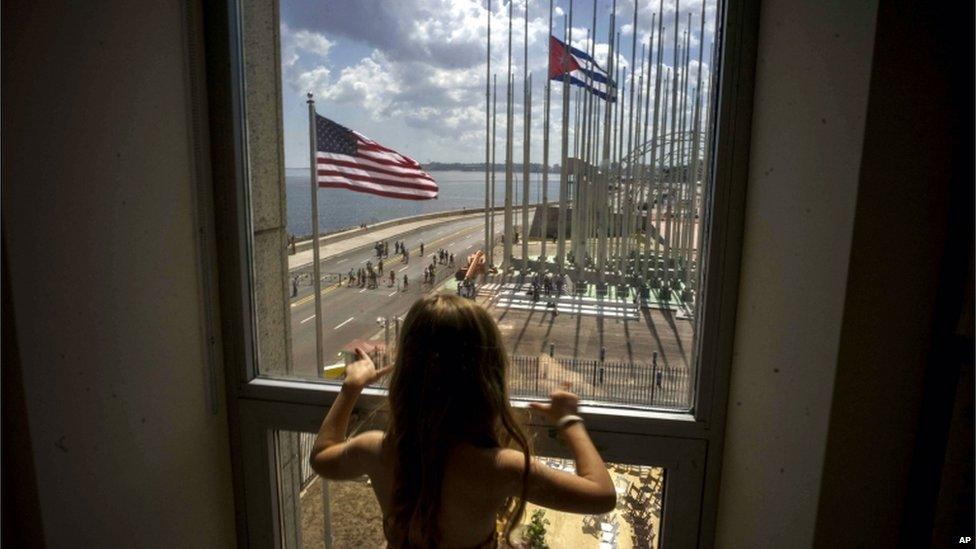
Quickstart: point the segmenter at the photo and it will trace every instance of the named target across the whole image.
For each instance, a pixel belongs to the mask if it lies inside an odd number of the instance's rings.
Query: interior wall
[[[2,206],[25,395],[46,542],[52,547],[229,547],[236,542],[227,428],[222,395],[218,415],[211,414],[206,397],[203,299],[195,235],[194,168],[191,148],[183,2],[56,2],[4,2],[3,17],[3,172]]]
[[[778,0],[761,3],[750,160],[737,316],[716,535],[717,547],[810,547],[813,539],[843,311],[871,66],[877,2]]]
[[[973,158],[973,3],[945,5],[917,0],[883,0],[879,6],[869,99],[849,271],[828,438],[820,492],[815,547],[940,547],[960,545],[959,538],[972,532],[972,433],[958,445],[949,445],[954,401],[973,369],[972,292],[974,175]],[[944,503],[942,519],[957,528],[933,534],[941,480],[959,483],[943,487],[963,497]],[[970,462],[951,475],[953,462],[967,455]]]

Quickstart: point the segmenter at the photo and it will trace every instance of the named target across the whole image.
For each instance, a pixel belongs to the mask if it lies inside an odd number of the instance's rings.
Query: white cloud
[[[431,157],[441,160],[483,158],[485,115],[485,47],[489,14],[483,0],[422,0],[333,2],[326,11],[309,2],[282,1],[282,56],[284,85],[299,94],[310,90],[336,110],[346,109],[381,125],[389,123],[408,128],[413,140]],[[533,73],[533,159],[541,159],[542,114],[547,61],[548,1],[530,0],[528,30],[528,70]],[[498,138],[504,137],[508,26],[508,5],[496,0],[491,3],[491,72],[498,75]],[[515,76],[515,127],[522,128],[522,78],[525,41],[524,0],[514,2],[512,69]],[[594,57],[607,69],[609,6],[600,5]],[[593,12],[577,3],[573,31],[573,45],[589,52],[590,40],[583,25],[589,26]],[[660,8],[657,2],[640,3],[637,39],[644,44],[650,37],[651,14]],[[618,5],[617,28],[632,33],[633,2],[622,0]],[[618,66],[628,68],[627,82],[635,76],[630,71],[630,38],[623,39],[615,60]],[[560,84],[553,87],[551,130],[557,133],[561,117]],[[681,2],[681,31],[686,28],[688,8],[692,8],[693,30],[697,35],[700,8]],[[563,9],[554,9],[553,34],[563,37]],[[693,42],[690,89],[697,75],[697,42]],[[673,22],[674,0],[665,3],[665,26]],[[665,65],[671,64],[669,32],[665,34]],[[714,0],[706,6],[706,19],[714,15]],[[349,60],[349,51],[367,51]],[[554,163],[559,146],[553,145],[551,158]],[[708,50],[703,61],[708,78]],[[339,121],[350,117],[337,114]]]

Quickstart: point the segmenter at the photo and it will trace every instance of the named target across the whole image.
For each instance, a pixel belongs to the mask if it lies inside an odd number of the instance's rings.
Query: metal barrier
[[[680,410],[691,409],[692,377],[689,369],[658,365],[656,361],[649,363],[642,363],[570,358],[555,358],[539,356],[512,356],[509,376],[509,393],[515,397],[547,398],[552,391],[561,388],[564,382],[571,382],[570,391],[578,395],[581,400],[617,404],[658,407]]]

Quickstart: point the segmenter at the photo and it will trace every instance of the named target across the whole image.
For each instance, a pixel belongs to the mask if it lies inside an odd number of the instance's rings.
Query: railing
[[[689,369],[659,365],[656,361],[645,363],[569,358],[554,358],[546,356],[513,356],[511,360],[509,379],[510,394],[515,397],[547,398],[553,390],[561,388],[564,382],[570,382],[570,391],[576,394],[584,401],[594,401],[603,403],[658,407],[683,410],[691,407],[692,378]]]
[[[316,474],[312,469],[308,460],[317,434],[301,432],[299,435],[300,463],[302,483],[301,487],[303,491],[314,478]]]
[[[552,391],[561,388],[564,382],[570,382],[570,391],[578,395],[582,401],[683,410],[691,409],[692,377],[689,369],[666,365],[659,365],[656,360],[649,363],[553,357],[541,356],[514,356],[510,357],[509,388],[512,397],[547,399]],[[304,488],[316,476],[305,457],[310,454],[316,435],[309,433],[300,433],[301,470]],[[372,356],[377,364],[387,363],[390,357]],[[388,384],[388,377],[375,386],[386,388]]]

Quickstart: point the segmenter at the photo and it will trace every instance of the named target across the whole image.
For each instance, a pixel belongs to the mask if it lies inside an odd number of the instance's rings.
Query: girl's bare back
[[[499,482],[499,473],[497,461],[498,449],[477,448],[469,445],[456,447],[449,455],[444,480],[440,524],[443,547],[448,548],[472,547],[493,546],[497,512],[509,494],[505,493],[503,484]],[[391,445],[383,443],[384,435],[380,430],[361,434],[370,439],[376,455],[375,467],[371,467],[368,474],[372,483],[372,487],[385,518],[390,511],[392,503],[393,471],[395,456]]]

